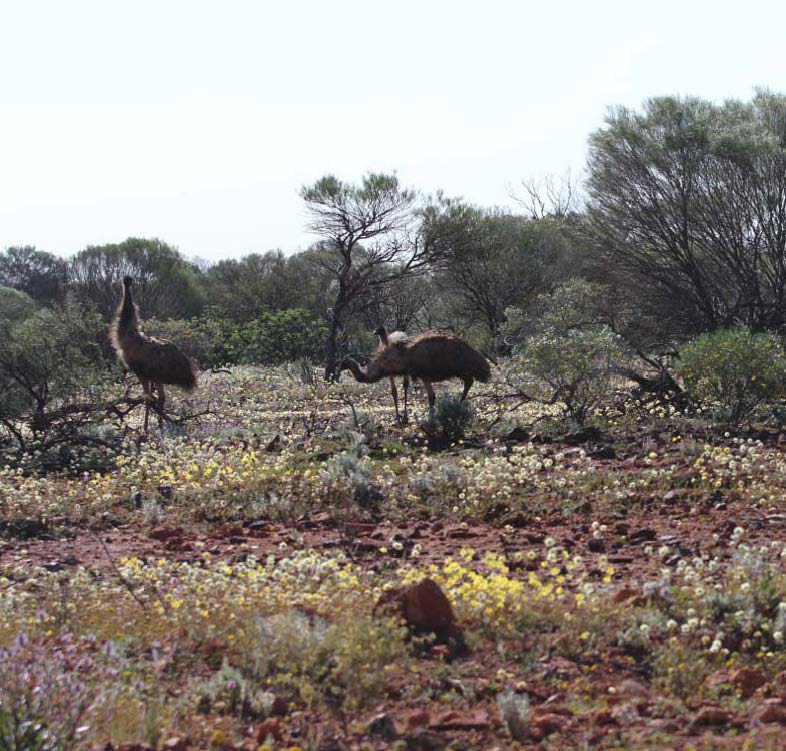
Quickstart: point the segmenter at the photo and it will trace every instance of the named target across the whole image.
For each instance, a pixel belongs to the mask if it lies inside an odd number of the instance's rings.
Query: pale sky
[[[0,0],[0,248],[24,243],[67,256],[89,245],[120,241],[129,236],[157,237],[192,255],[214,260],[278,248],[290,253],[312,243],[297,190],[328,172],[352,182],[368,171],[396,171],[403,184],[429,193],[438,189],[480,205],[510,205],[509,190],[522,179],[584,168],[587,135],[599,127],[609,104],[639,105],[650,96],[687,93],[716,100],[750,97],[757,85],[786,92],[786,4],[774,0],[649,2],[488,0],[414,1],[334,0],[224,1]]]

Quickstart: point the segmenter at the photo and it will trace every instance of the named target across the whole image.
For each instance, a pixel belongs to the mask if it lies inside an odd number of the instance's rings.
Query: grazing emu
[[[140,331],[137,307],[133,302],[131,288],[134,280],[129,276],[123,278],[123,296],[111,332],[112,344],[119,358],[128,370],[132,372],[138,377],[147,398],[144,423],[144,431],[148,432],[148,417],[154,389],[158,394],[156,409],[159,415],[159,425],[163,425],[164,404],[165,400],[164,385],[174,385],[191,392],[196,386],[196,375],[193,363],[177,346],[170,342],[148,336]]]
[[[375,382],[385,377],[400,375],[421,379],[427,391],[430,412],[433,416],[436,397],[432,383],[459,377],[465,386],[460,400],[464,401],[475,380],[485,382],[490,379],[490,366],[483,355],[461,339],[448,334],[431,332],[407,341],[395,343],[377,351],[365,371],[351,358],[345,358],[341,364],[341,370],[349,369],[357,381],[365,383]]]
[[[380,339],[377,354],[391,345],[404,342],[405,343],[411,341],[409,335],[402,331],[395,331],[388,334],[384,326],[380,326],[372,333]],[[404,406],[403,417],[399,415],[398,400],[398,391],[396,385],[394,376],[390,376],[390,381],[391,391],[394,403],[396,418],[397,422],[408,423],[408,392],[410,384],[410,377],[405,373],[402,380],[404,391]]]

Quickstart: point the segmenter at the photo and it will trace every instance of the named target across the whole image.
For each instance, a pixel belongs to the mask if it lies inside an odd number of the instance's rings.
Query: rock
[[[771,704],[766,706],[757,716],[758,720],[763,723],[773,723],[786,724],[786,707],[775,704]]]
[[[189,746],[189,742],[187,738],[175,736],[165,741],[162,747],[168,751],[185,751]]]
[[[370,719],[366,726],[366,730],[367,734],[381,737],[389,740],[395,738],[397,734],[395,724],[388,714],[384,713],[379,713]]]
[[[588,548],[590,552],[600,553],[604,553],[606,550],[604,539],[600,538],[591,538],[588,543]]]
[[[491,723],[486,709],[480,709],[470,713],[463,713],[455,711],[449,712],[433,722],[430,726],[435,729],[448,730],[482,730],[488,728]]]
[[[760,687],[766,683],[766,679],[760,672],[750,668],[740,668],[730,676],[730,682],[741,694],[743,698],[749,698]]]
[[[637,543],[653,541],[657,539],[657,534],[654,530],[647,528],[642,528],[628,535],[628,542],[635,544]]]
[[[607,460],[615,459],[617,457],[615,449],[609,445],[603,445],[588,453],[589,458]]]
[[[441,751],[446,748],[451,741],[450,737],[443,733],[422,729],[416,731],[408,734],[404,737],[407,751]]]
[[[275,696],[270,707],[270,715],[274,717],[284,717],[288,712],[288,706],[286,701],[281,696]]]
[[[565,731],[570,723],[569,719],[562,715],[548,712],[544,713],[533,712],[530,721],[530,726],[537,735],[544,737],[556,732],[561,733]]]
[[[695,731],[710,727],[717,727],[725,725],[731,721],[732,717],[731,713],[719,707],[709,706],[705,706],[695,715],[689,726],[690,731]]]
[[[411,730],[411,729],[419,727],[428,727],[431,723],[431,714],[426,710],[415,710],[407,715],[405,721],[407,728]]]
[[[142,504],[143,498],[142,494],[140,490],[132,491],[129,497],[129,504],[131,507],[136,509],[141,508]]]
[[[617,724],[617,721],[609,710],[596,710],[591,716],[594,725],[601,727]]]
[[[623,603],[638,597],[641,595],[640,589],[628,586],[624,586],[616,592],[613,597],[613,601],[616,603]]]
[[[169,485],[162,485],[157,488],[158,492],[164,499],[171,500],[174,494],[174,490],[173,486]]]
[[[446,635],[458,630],[456,620],[450,603],[439,585],[431,579],[426,578],[417,583],[388,590],[382,594],[374,607],[373,612],[386,609],[398,612],[412,630],[418,633],[427,633],[432,632],[438,635]]]
[[[271,737],[277,741],[281,741],[282,737],[281,728],[281,719],[277,717],[275,718],[270,718],[258,724],[255,729],[254,734],[255,740],[260,744],[265,743],[267,739]]]
[[[673,503],[677,501],[678,497],[676,490],[669,490],[663,497],[664,502],[669,503]]]
[[[150,531],[149,536],[152,539],[160,541],[168,541],[182,536],[181,530],[163,526],[159,526]]]

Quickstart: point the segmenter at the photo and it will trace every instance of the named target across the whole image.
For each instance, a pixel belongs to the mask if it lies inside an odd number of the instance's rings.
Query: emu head
[[[126,275],[123,279],[123,285],[126,289],[130,288],[133,284],[133,278],[130,276]]]
[[[384,326],[380,324],[380,326],[376,328],[373,332],[373,335],[381,338],[385,338],[387,336],[387,332]]]

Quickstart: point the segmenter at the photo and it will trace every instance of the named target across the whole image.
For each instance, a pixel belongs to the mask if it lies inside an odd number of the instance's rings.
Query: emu
[[[349,369],[358,382],[369,383],[378,381],[385,377],[404,376],[421,379],[427,392],[430,414],[434,414],[436,398],[432,383],[458,377],[465,384],[461,399],[465,400],[471,387],[475,381],[487,382],[491,375],[489,364],[483,355],[463,340],[445,333],[432,332],[420,335],[411,340],[396,342],[378,350],[365,370],[352,358],[346,357],[341,364],[341,370]]]
[[[154,401],[153,392],[156,391],[158,395],[156,407],[159,417],[159,426],[163,424],[165,396],[164,385],[178,386],[188,392],[193,391],[197,384],[195,368],[193,362],[172,342],[145,335],[139,328],[138,308],[133,301],[132,293],[133,279],[126,275],[123,280],[123,290],[121,302],[111,329],[110,335],[113,346],[119,358],[126,368],[138,377],[146,397],[146,405],[144,423],[144,430],[147,434],[150,405]]]

